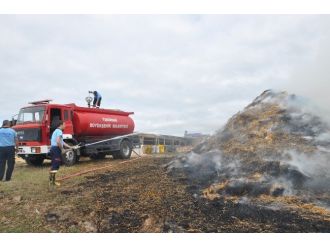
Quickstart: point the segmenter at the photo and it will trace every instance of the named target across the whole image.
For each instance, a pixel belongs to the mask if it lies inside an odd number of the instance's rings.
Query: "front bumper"
[[[43,154],[47,155],[48,154],[50,150],[50,146],[19,146],[18,149],[18,155],[28,157],[30,155]]]

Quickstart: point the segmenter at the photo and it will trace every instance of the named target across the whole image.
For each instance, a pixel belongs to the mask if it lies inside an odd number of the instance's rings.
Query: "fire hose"
[[[97,168],[87,170],[79,172],[80,173],[76,173],[66,176],[65,176],[61,178],[57,179],[57,181],[61,181],[69,179],[75,177],[79,176],[96,171],[109,168],[113,166],[113,164],[109,165]],[[136,158],[131,160],[123,161],[118,164],[122,164],[127,163],[143,158],[140,156]],[[136,153],[135,150],[134,152]]]
[[[113,140],[120,139],[126,137],[132,136],[137,134],[139,133],[133,133],[131,134],[123,135],[115,137],[108,139],[103,140],[92,143],[88,143],[86,144],[80,145],[81,143],[78,144],[78,145],[70,147],[73,149],[79,149],[83,147],[91,146],[97,144],[104,143],[102,142],[107,142]]]
[[[77,173],[62,177],[62,178],[57,179],[57,181],[61,181],[69,179],[75,177],[79,176],[92,172],[108,168],[112,166],[114,164],[110,164],[112,165],[109,165],[97,168],[87,170]],[[81,145],[79,144],[75,146],[71,147],[71,149],[79,149],[83,147],[89,146],[97,144],[104,142],[130,136],[135,135],[137,134],[135,132],[134,134],[130,134],[112,138],[96,142],[92,143],[85,144]],[[132,150],[138,157],[134,159],[120,162],[119,164],[122,164],[134,161],[138,159],[143,158],[134,150]]]

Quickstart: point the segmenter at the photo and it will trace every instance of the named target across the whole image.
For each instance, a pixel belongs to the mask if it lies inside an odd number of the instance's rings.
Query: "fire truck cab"
[[[66,143],[76,145],[77,141],[73,137],[73,123],[72,125],[73,112],[71,107],[66,105],[49,104],[51,100],[42,100],[44,101],[29,102],[32,105],[22,108],[19,112],[16,124],[13,128],[16,130],[18,138],[19,144],[18,156],[22,157],[28,164],[35,165],[41,165],[46,158],[48,158],[50,149],[50,139],[51,135],[56,128],[55,124],[59,120],[64,121],[66,126],[63,132],[63,138]],[[71,159],[77,159],[79,156],[79,151],[71,151],[66,153],[64,160],[65,163],[75,162]]]

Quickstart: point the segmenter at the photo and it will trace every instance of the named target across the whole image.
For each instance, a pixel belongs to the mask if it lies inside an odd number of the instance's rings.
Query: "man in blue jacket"
[[[15,162],[15,148],[17,149],[18,145],[18,141],[16,131],[11,128],[9,120],[4,120],[3,123],[2,127],[0,129],[0,181],[2,181],[4,177],[5,171],[6,170],[5,182],[6,181],[10,181],[11,179],[14,168]],[[7,165],[7,171],[6,168],[6,163]]]

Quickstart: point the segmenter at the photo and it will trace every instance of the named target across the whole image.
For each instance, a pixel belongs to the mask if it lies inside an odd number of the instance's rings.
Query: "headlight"
[[[31,147],[31,153],[41,153],[41,148],[39,147]]]

